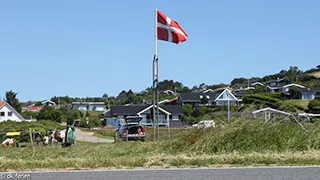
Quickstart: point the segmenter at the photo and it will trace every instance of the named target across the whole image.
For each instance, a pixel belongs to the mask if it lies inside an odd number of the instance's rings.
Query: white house
[[[103,102],[72,102],[72,105],[74,109],[82,110],[99,111],[104,111],[105,109],[105,103]]]
[[[232,94],[231,90],[228,86],[223,88],[219,88],[209,92],[203,93],[180,93],[180,95],[178,100],[180,105],[189,104],[190,104],[194,106],[223,106],[228,105],[228,103],[231,105],[239,105],[239,104],[241,100],[240,100]],[[206,103],[204,102],[207,101]]]
[[[15,109],[6,102],[4,101],[0,101],[0,122],[6,121],[9,120],[20,122],[25,120]]]
[[[46,100],[42,102],[41,101],[42,106],[56,106],[56,103],[50,100]]]

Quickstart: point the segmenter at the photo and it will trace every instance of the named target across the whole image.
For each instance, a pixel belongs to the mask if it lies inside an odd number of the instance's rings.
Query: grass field
[[[0,171],[21,170],[50,169],[78,169],[101,168],[131,168],[142,167],[146,168],[191,167],[232,166],[241,166],[248,165],[252,166],[279,165],[320,165],[320,129],[319,125],[311,124],[304,124],[305,131],[299,125],[293,122],[271,123],[265,123],[261,121],[237,119],[230,124],[221,125],[215,128],[209,129],[181,129],[171,130],[171,137],[167,137],[167,129],[160,129],[162,138],[154,143],[151,136],[146,142],[135,141],[111,143],[86,143],[77,141],[77,145],[66,148],[59,146],[48,146],[44,147],[40,146],[33,149],[29,146],[25,148],[7,148],[0,151]],[[148,129],[149,134],[152,129]]]
[[[320,77],[320,71],[318,71],[316,72],[310,74],[317,77]]]
[[[311,100],[287,100],[287,102],[291,103],[289,104],[297,105],[303,107],[306,111],[308,109],[308,105],[310,101]]]

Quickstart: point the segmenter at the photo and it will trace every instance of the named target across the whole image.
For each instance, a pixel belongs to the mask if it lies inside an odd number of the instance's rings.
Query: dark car
[[[114,134],[114,139],[115,143],[118,139],[124,140],[122,141],[131,140],[139,140],[144,141],[146,137],[146,131],[144,127],[141,123],[142,117],[140,116],[129,116],[127,117],[126,117],[124,122],[120,122],[119,125],[119,127]]]

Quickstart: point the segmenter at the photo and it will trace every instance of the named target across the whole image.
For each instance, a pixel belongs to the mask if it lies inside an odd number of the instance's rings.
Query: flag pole
[[[156,110],[157,114],[156,116],[157,126],[157,139],[159,139],[159,93],[158,84],[159,80],[158,65],[158,40],[157,27],[158,15],[157,11],[159,10],[155,9],[155,49],[156,63],[155,61],[156,65],[156,70],[155,68],[156,72],[156,102],[157,112]]]
[[[154,142],[156,139],[156,118],[155,107],[157,103],[156,102],[156,90],[158,85],[157,81],[158,82],[158,65],[157,67],[158,60],[157,53],[158,55],[157,48],[157,15],[157,9],[155,9],[155,52],[153,62],[153,117],[153,126]]]

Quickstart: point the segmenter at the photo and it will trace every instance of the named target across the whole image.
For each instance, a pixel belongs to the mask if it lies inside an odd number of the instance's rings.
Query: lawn
[[[311,100],[287,100],[287,102],[289,102],[291,104],[303,107],[306,111],[308,109],[308,105],[310,101]]]

